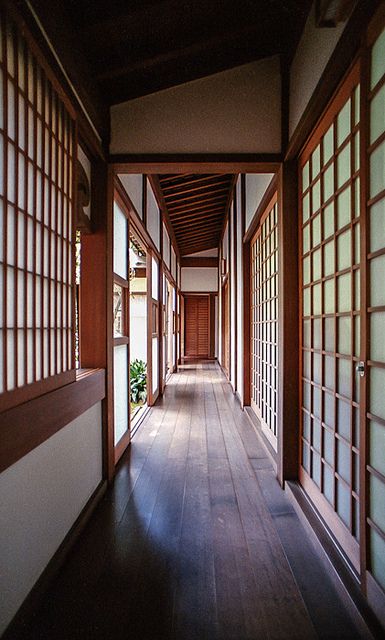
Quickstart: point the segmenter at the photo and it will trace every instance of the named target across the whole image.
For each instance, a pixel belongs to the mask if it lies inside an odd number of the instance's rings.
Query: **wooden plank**
[[[20,637],[67,639],[71,637],[119,638],[126,637],[163,640],[230,639],[286,640],[290,638],[309,640],[315,638],[313,622],[319,637],[361,637],[339,599],[331,592],[323,595],[324,581],[317,582],[306,570],[309,565],[320,576],[317,556],[303,529],[293,528],[292,510],[270,470],[261,468],[266,458],[254,458],[257,477],[248,456],[261,453],[261,445],[254,431],[241,438],[247,422],[217,365],[192,364],[184,367],[171,377],[163,398],[158,401],[135,436],[131,448],[123,458],[114,483],[101,503],[64,568],[31,621],[24,621]],[[303,595],[312,613],[307,613],[296,579],[305,591]],[[334,615],[331,619],[325,607],[332,602]],[[301,556],[303,546],[307,565]],[[289,565],[286,552],[293,564]]]
[[[186,257],[181,259],[181,267],[218,267],[218,257],[190,257],[188,258]]]
[[[269,635],[272,631],[277,638],[294,637],[308,640],[316,636],[297,587],[294,581],[282,549],[270,515],[260,493],[260,489],[251,478],[249,465],[242,455],[242,445],[233,425],[233,417],[226,401],[226,394],[222,385],[214,385],[214,392],[220,411],[220,418],[230,466],[233,471],[234,486],[237,497],[241,518],[247,541],[248,548],[255,575],[259,598],[262,602]],[[274,567],[268,562],[268,557],[274,557]]]
[[[105,375],[103,370],[95,370],[87,376],[22,404],[0,414],[0,472],[13,464],[51,436],[105,397]],[[30,419],[34,415],[32,428]]]

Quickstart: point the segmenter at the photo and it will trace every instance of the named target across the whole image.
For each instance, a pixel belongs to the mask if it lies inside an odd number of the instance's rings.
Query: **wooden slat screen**
[[[76,134],[74,121],[58,92],[58,87],[37,58],[13,22],[2,12],[0,26],[0,225],[1,232],[0,255],[0,292],[2,311],[0,315],[0,391],[2,408],[8,408],[48,390],[75,379],[74,345],[73,230],[72,224],[74,164],[76,160]]]
[[[186,296],[185,301],[185,356],[192,357],[209,358],[209,296]]]

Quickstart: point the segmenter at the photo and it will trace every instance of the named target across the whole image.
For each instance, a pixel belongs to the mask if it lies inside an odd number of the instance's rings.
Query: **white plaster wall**
[[[143,218],[143,179],[142,174],[117,174],[123,186],[126,191],[140,218]]]
[[[245,178],[246,182],[246,230],[248,229],[256,211],[274,175],[275,174],[246,174]]]
[[[175,251],[172,245],[171,248],[171,273],[175,280],[176,280],[177,274],[177,260]]]
[[[82,415],[55,434],[45,442],[3,472],[0,477],[0,635],[9,623],[54,554],[102,479],[102,428],[101,403],[97,403]]]
[[[164,224],[163,227],[163,259],[168,268],[170,269],[170,239],[166,228]]]
[[[332,54],[344,30],[346,23],[342,23],[334,28],[316,28],[315,19],[315,2],[310,12],[295,55],[290,70],[290,92],[289,115],[289,135],[292,135]]]
[[[245,65],[111,107],[111,153],[230,153],[243,152],[260,153],[279,152],[281,144],[280,100],[281,89],[279,59],[277,56]]]
[[[130,361],[137,359],[147,362],[147,302],[146,295],[134,295],[136,294],[130,296]]]
[[[181,290],[184,292],[217,292],[218,288],[218,269],[214,267],[183,267],[181,270]]]
[[[243,281],[242,248],[243,244],[242,239],[241,197],[241,181],[239,177],[236,187],[237,211],[237,250],[236,254],[237,264],[237,354],[238,358],[237,367],[237,382],[236,386],[239,395],[243,402],[243,384],[244,362],[243,335]]]
[[[159,207],[156,199],[151,187],[149,183],[147,185],[147,229],[158,250],[160,249],[160,216]]]

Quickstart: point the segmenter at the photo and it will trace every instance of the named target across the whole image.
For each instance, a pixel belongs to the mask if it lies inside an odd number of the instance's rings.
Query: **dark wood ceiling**
[[[208,174],[203,175],[193,174],[168,174],[159,176],[160,187],[174,233],[182,256],[208,249],[218,247],[225,214],[234,178],[232,175]]]
[[[280,53],[287,61],[291,57],[310,7],[310,0],[65,0],[30,0],[34,9],[62,57],[67,61],[70,75],[82,74],[100,95],[102,100],[109,105],[151,93],[242,64]],[[73,60],[72,69],[70,63],[71,54]]]

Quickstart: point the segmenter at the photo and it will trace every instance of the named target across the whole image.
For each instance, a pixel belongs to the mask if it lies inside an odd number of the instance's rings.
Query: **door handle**
[[[360,361],[356,366],[356,371],[362,378],[365,374],[365,363],[362,361]]]

